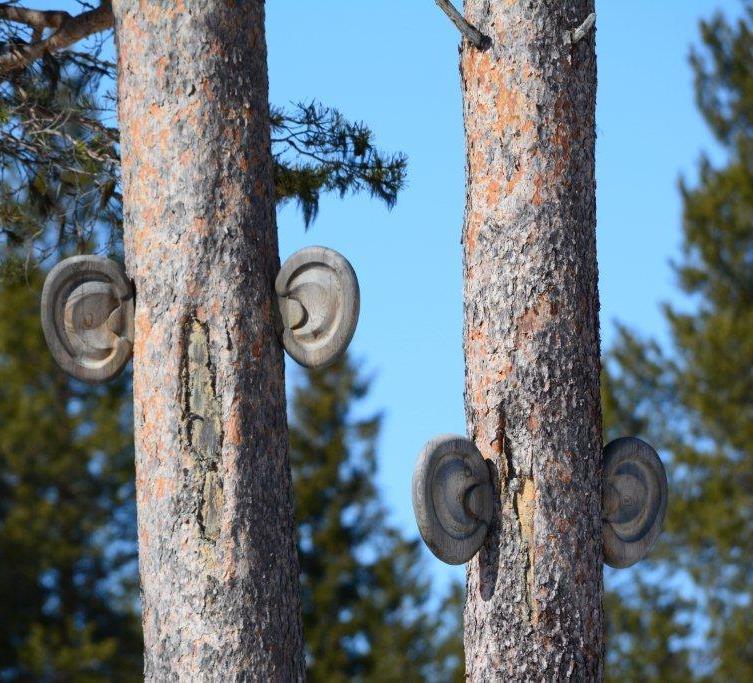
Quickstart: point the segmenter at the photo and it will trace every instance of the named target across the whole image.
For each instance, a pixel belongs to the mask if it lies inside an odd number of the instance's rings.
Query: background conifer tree
[[[747,0],[740,20],[732,23],[720,14],[701,24],[702,47],[691,53],[699,110],[726,155],[724,163],[715,166],[705,155],[701,159],[697,184],[680,183],[684,206],[682,254],[674,267],[683,296],[682,304],[664,306],[671,339],[668,348],[623,328],[608,361],[608,375],[604,384],[605,421],[610,435],[636,432],[656,444],[669,461],[671,495],[665,534],[650,563],[637,570],[656,586],[640,592],[628,606],[610,600],[610,662],[631,660],[631,670],[608,670],[612,680],[690,680],[740,681],[753,679],[753,618],[749,615],[753,593],[753,307],[753,3]]]
[[[135,515],[130,397],[127,376],[96,389],[71,379],[54,364],[41,333],[38,314],[38,273],[30,281],[4,279],[0,287],[0,559],[0,677],[4,680],[139,680],[141,675],[141,633],[137,608]]]
[[[462,680],[461,626],[457,623],[461,601],[456,591],[438,613],[429,605],[430,587],[417,540],[406,540],[389,522],[375,485],[377,441],[381,415],[361,416],[360,402],[367,394],[370,382],[347,356],[328,369],[305,371],[293,394],[291,407],[290,450],[298,523],[298,547],[302,578],[302,603],[309,681],[384,681],[417,680],[443,681]]]

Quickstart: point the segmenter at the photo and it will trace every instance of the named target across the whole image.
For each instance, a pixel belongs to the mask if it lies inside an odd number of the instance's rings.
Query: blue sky
[[[284,208],[279,215],[281,257],[309,244],[322,244],[339,250],[351,260],[359,277],[362,296],[361,319],[351,349],[376,377],[369,407],[386,411],[381,443],[379,485],[395,522],[410,534],[417,534],[410,502],[410,479],[416,455],[425,441],[442,432],[464,433],[460,232],[464,197],[464,155],[456,30],[431,0],[324,1],[276,0],[267,4],[271,101],[277,104],[315,98],[369,124],[383,149],[404,151],[409,157],[408,185],[392,211],[366,197],[326,198],[317,220],[306,234],[295,206]],[[605,349],[614,338],[615,319],[648,334],[666,337],[658,303],[677,298],[669,260],[679,252],[681,207],[676,183],[681,174],[692,180],[701,150],[719,155],[694,106],[689,56],[690,45],[698,42],[698,20],[720,9],[732,16],[740,11],[736,0],[597,1],[598,102],[597,107],[597,191],[602,340]],[[441,581],[463,575],[463,568],[447,568],[427,553],[429,570]]]

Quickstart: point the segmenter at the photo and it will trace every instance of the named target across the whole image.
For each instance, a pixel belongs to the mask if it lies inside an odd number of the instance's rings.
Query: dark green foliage
[[[120,193],[118,129],[106,122],[114,121],[113,96],[108,91],[114,85],[115,65],[101,57],[101,37],[90,42],[86,52],[66,51],[49,56],[25,69],[18,70],[0,84],[0,231],[5,243],[17,250],[31,250],[34,258],[41,262],[57,248],[67,252],[84,250],[85,245],[97,244],[104,251],[118,250],[121,240],[122,198]],[[406,160],[403,154],[386,155],[375,147],[371,131],[365,124],[349,122],[336,110],[313,102],[282,108],[273,107],[270,113],[275,184],[278,204],[293,199],[300,205],[307,227],[317,216],[321,193],[334,191],[341,195],[364,191],[392,206],[405,182]],[[14,24],[0,20],[0,42],[23,39]]]
[[[607,639],[610,645],[605,665],[607,682],[622,683],[629,681],[661,681],[665,683],[682,683],[693,678],[687,649],[673,647],[676,641],[686,637],[690,631],[687,612],[693,605],[664,590],[662,584],[655,581],[647,583],[637,575],[629,587],[623,586],[619,593],[611,592],[605,596],[605,609],[610,618],[607,627]]]
[[[121,199],[118,189],[117,129],[106,123],[114,119],[112,100],[104,91],[111,83],[114,65],[100,56],[104,36],[97,36],[87,41],[86,52],[67,51],[45,57],[27,68],[13,71],[0,85],[0,231],[5,243],[16,250],[32,251],[33,259],[42,260],[57,248],[82,251],[95,232],[106,251],[114,248],[120,237]],[[0,42],[5,43],[29,40],[28,29],[12,22],[0,21]]]
[[[720,15],[702,25],[703,50],[694,51],[691,61],[696,77],[697,102],[712,131],[727,151],[727,162],[718,169],[703,157],[696,187],[680,184],[684,205],[682,256],[674,268],[687,302],[682,308],[665,306],[672,344],[667,350],[624,329],[610,357],[605,385],[605,417],[610,430],[645,435],[670,459],[670,502],[665,534],[653,557],[653,564],[675,579],[641,595],[639,609],[652,613],[657,632],[679,636],[670,642],[636,640],[641,651],[631,650],[634,660],[646,663],[630,680],[666,680],[657,673],[669,647],[677,657],[692,656],[694,677],[728,681],[753,680],[753,620],[749,615],[753,589],[753,319],[753,3],[747,1],[742,18],[733,25]],[[674,612],[661,608],[675,593],[679,581],[695,599],[695,621],[690,640]],[[636,636],[647,624],[621,619],[619,612],[612,612],[614,648],[622,635]]]
[[[461,629],[458,622],[462,600],[456,589],[443,606],[439,617],[429,607],[430,589],[417,540],[406,541],[387,521],[374,484],[376,472],[376,446],[381,416],[359,417],[358,402],[366,396],[369,384],[346,357],[327,370],[306,371],[303,383],[296,388],[292,400],[290,451],[298,516],[303,609],[309,681],[441,681],[462,680]]]
[[[130,383],[128,376],[96,388],[74,381],[56,367],[44,341],[39,320],[39,301],[43,276],[35,261],[76,251],[88,251],[96,241],[109,253],[120,250],[120,209],[116,186],[115,139],[100,122],[94,99],[98,73],[65,71],[66,57],[57,66],[49,58],[0,85],[0,106],[4,114],[0,128],[0,265],[0,600],[0,680],[80,681],[139,680],[142,674],[141,633],[138,606]]]
[[[271,114],[273,152],[275,160],[275,185],[278,204],[294,197],[301,208],[306,226],[316,218],[321,191],[337,191],[342,198],[347,192],[367,191],[372,197],[379,198],[392,208],[405,181],[406,159],[401,153],[387,156],[374,147],[371,131],[362,123],[347,122],[338,111],[314,103],[304,104],[300,103],[288,111],[273,107]]]
[[[4,281],[0,288],[0,559],[0,679],[101,681],[110,680],[137,680],[141,672],[141,643],[135,591],[136,545],[130,398],[127,377],[95,389],[72,380],[54,365],[42,336],[38,317],[40,276],[33,271],[30,283]]]

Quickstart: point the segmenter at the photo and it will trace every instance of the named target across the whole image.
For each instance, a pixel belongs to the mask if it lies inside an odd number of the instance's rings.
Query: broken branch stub
[[[430,440],[420,454],[414,470],[412,485],[412,496],[414,511],[421,536],[434,555],[444,562],[455,565],[467,562],[474,556],[484,542],[493,512],[493,496],[490,473],[483,456],[472,442],[466,438],[454,435],[443,435]]]
[[[54,267],[46,277],[41,298],[41,316],[44,335],[52,355],[61,368],[77,379],[90,383],[101,383],[116,377],[122,370],[132,355],[134,332],[134,309],[133,288],[121,266],[112,260],[98,256],[84,255],[65,259]]]
[[[660,534],[667,507],[668,491],[666,472],[658,455],[652,447],[638,438],[626,437],[611,441],[604,449],[603,472],[603,542],[605,563],[616,568],[624,568],[635,564],[649,553]]]
[[[342,255],[331,249],[316,246],[304,248],[290,256],[283,265],[276,279],[275,287],[284,328],[283,335],[283,345],[288,354],[302,366],[310,368],[322,368],[332,364],[345,352],[354,334],[358,320],[360,305],[360,294],[357,278],[351,265]]]

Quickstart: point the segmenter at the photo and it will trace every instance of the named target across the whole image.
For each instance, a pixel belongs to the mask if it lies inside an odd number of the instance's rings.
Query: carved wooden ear
[[[469,561],[483,544],[493,513],[493,494],[489,469],[482,455],[471,441],[461,436],[445,435],[432,439],[423,449],[416,464],[412,481],[412,495],[414,511],[421,536],[434,555],[446,563],[456,565]]]
[[[603,542],[605,562],[614,568],[625,568],[644,558],[652,548],[660,533],[667,508],[668,489],[665,469],[656,451],[639,438],[627,437],[612,441],[604,448],[603,473]]]
[[[134,314],[133,289],[121,266],[109,259],[97,256],[76,256],[64,260],[55,266],[47,275],[42,292],[41,309],[42,326],[48,346],[57,363],[73,377],[91,383],[104,382],[117,376],[131,357],[134,334],[133,322]]]
[[[275,287],[284,328],[283,345],[290,356],[304,367],[321,368],[332,364],[345,352],[354,334],[358,319],[360,304],[359,286],[354,270],[348,261],[336,251],[323,247],[309,247],[292,254],[283,265],[276,279]]]

